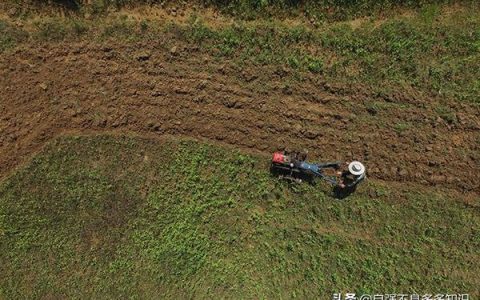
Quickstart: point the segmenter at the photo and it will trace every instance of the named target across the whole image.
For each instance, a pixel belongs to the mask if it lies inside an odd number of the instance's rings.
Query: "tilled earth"
[[[303,80],[295,80],[291,70],[280,67],[264,66],[239,66],[233,62],[213,57],[197,48],[180,44],[172,51],[162,43],[120,45],[92,42],[48,44],[25,47],[12,53],[0,55],[0,178],[4,177],[42,147],[47,141],[64,132],[105,132],[136,133],[142,135],[180,135],[217,141],[244,149],[251,149],[267,154],[279,148],[308,149],[310,159],[327,161],[357,159],[366,163],[370,177],[390,181],[408,181],[431,185],[438,185],[463,191],[479,192],[480,152],[480,111],[478,106],[451,100],[447,103],[456,120],[450,123],[437,112],[444,99],[431,98],[409,87],[388,95],[378,95],[365,86],[328,83],[321,75],[303,74]]]

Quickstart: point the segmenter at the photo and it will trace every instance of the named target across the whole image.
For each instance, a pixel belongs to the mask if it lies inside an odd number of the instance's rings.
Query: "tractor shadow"
[[[272,166],[270,168],[270,173],[272,176],[282,180],[288,181],[292,183],[300,184],[303,183],[307,183],[311,185],[316,185],[316,181],[313,175],[302,173],[295,172],[291,172],[288,170],[279,169]]]

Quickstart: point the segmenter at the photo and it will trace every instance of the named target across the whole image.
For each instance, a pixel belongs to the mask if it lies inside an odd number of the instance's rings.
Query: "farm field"
[[[333,1],[331,6],[304,4],[292,7],[272,1],[237,1],[227,5],[212,3],[179,4],[172,1],[154,5],[101,1],[72,8],[49,3],[40,5],[6,1],[0,5],[0,298],[269,298],[331,299],[333,293],[382,294],[469,294],[471,299],[479,298],[480,238],[480,11],[476,2],[436,3],[392,5],[387,1],[355,8]],[[285,148],[308,151],[311,161],[360,160],[367,166],[368,179],[347,199],[335,199],[328,184],[294,184],[277,179],[268,172],[271,152]]]
[[[108,297],[225,298],[329,298],[334,292],[381,293],[385,291],[401,291],[405,293],[471,293],[472,298],[478,290],[478,255],[480,219],[478,215],[478,199],[453,192],[406,184],[390,184],[374,180],[368,182],[346,201],[331,198],[326,185],[293,185],[270,176],[265,158],[196,141],[167,137],[160,140],[129,137],[95,135],[58,138],[51,142],[42,153],[0,186],[1,222],[0,257],[2,261],[0,281],[4,298]]]

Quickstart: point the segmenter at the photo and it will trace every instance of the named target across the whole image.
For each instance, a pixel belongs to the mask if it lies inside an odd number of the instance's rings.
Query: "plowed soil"
[[[175,52],[166,47],[162,41],[157,44],[105,44],[83,42],[75,44],[62,43],[33,46],[0,56],[0,177],[4,177],[42,147],[47,141],[64,132],[114,132],[156,135],[182,135],[222,142],[244,149],[258,150],[266,155],[279,148],[308,149],[310,159],[328,161],[357,159],[366,162],[369,177],[390,181],[406,181],[432,185],[439,185],[464,191],[479,191],[480,153],[480,112],[477,106],[451,100],[448,105],[455,114],[457,121],[449,123],[438,114],[437,108],[444,99],[435,99],[421,94],[413,89],[404,89],[388,95],[375,95],[365,87],[327,83],[320,75],[304,74],[303,80],[293,81],[291,71],[280,67],[239,66],[224,60],[220,60],[187,45],[177,44]],[[381,108],[372,108],[371,103],[376,103]]]

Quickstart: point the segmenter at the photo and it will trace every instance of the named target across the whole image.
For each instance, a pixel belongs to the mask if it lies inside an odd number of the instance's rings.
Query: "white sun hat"
[[[365,173],[365,169],[364,165],[360,162],[356,161],[352,161],[348,166],[348,169],[350,173],[357,176],[361,175]]]

